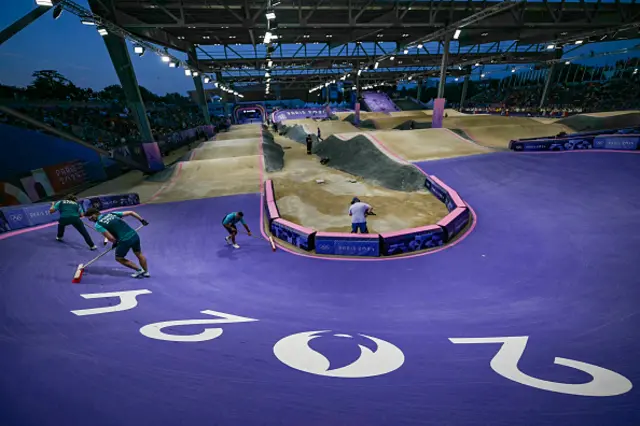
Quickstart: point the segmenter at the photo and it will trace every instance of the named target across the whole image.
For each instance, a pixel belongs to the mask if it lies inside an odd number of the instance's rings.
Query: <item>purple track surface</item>
[[[149,259],[152,279],[134,280],[109,257],[88,269],[80,285],[70,284],[76,265],[92,257],[72,228],[65,244],[55,242],[53,226],[0,241],[1,304],[0,315],[0,422],[3,426],[94,425],[334,425],[516,425],[637,426],[640,422],[638,389],[613,397],[574,396],[527,387],[496,374],[488,364],[500,346],[496,344],[452,344],[448,338],[530,336],[518,368],[531,376],[551,381],[582,384],[590,379],[585,373],[553,364],[554,357],[570,358],[615,371],[637,385],[640,381],[639,253],[640,249],[640,155],[592,153],[557,155],[497,154],[419,164],[459,191],[478,213],[477,229],[462,243],[432,255],[386,262],[338,262],[271,251],[266,240],[239,236],[240,251],[225,246],[220,221],[227,211],[243,210],[252,229],[258,230],[260,196],[250,195],[142,206],[138,209],[152,224],[141,231],[142,245]],[[273,345],[285,336],[311,330],[331,330],[337,333],[360,333],[386,340],[402,350],[405,363],[392,373],[371,378],[345,379],[317,376],[287,367],[274,356]],[[219,326],[225,331],[219,338],[194,344],[149,339],[138,331],[144,325],[161,321],[213,318],[199,313],[206,309],[260,320]],[[117,299],[85,300],[79,294],[149,289],[134,310],[78,317],[69,311],[116,304]],[[354,341],[329,337],[312,346],[338,367],[352,363],[361,354]],[[185,334],[202,333],[203,326],[182,326],[164,331]]]

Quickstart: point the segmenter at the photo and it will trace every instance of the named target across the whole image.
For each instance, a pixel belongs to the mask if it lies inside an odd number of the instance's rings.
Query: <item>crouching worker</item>
[[[58,223],[58,227],[56,240],[62,242],[64,236],[65,228],[70,225],[74,227],[81,235],[91,250],[96,250],[97,248],[94,243],[85,226],[81,219],[83,215],[81,206],[74,195],[68,195],[65,199],[52,204],[49,211],[52,215],[55,211],[60,211],[60,217]]]
[[[373,208],[369,205],[360,201],[356,196],[352,200],[351,205],[349,209],[349,214],[352,218],[352,228],[351,233],[357,233],[359,229],[360,233],[369,233],[367,226],[366,219],[366,215],[374,215]]]
[[[240,212],[234,212],[227,215],[223,218],[222,224],[227,231],[230,235],[224,238],[227,244],[231,244],[235,249],[239,249],[240,247],[236,242],[236,236],[238,233],[236,225],[238,222],[242,223],[250,237],[252,235],[249,228],[244,221],[243,216],[243,212],[239,211]]]
[[[146,258],[141,251],[141,243],[138,233],[125,222],[122,218],[128,216],[132,216],[141,222],[145,226],[149,225],[147,221],[133,211],[115,212],[100,214],[99,210],[95,208],[91,208],[87,210],[86,215],[91,221],[96,223],[95,228],[98,232],[102,233],[108,240],[112,242],[115,249],[115,255],[116,261],[125,266],[136,271],[131,276],[135,278],[150,277]],[[125,257],[131,248],[140,263],[140,267]]]

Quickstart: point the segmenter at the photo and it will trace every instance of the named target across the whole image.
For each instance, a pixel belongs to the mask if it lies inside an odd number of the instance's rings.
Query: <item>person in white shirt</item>
[[[373,212],[373,208],[369,205],[360,201],[356,196],[352,200],[351,205],[349,209],[349,214],[352,218],[352,228],[351,233],[357,233],[359,229],[360,233],[368,233],[367,225],[366,220],[366,216],[374,214]]]

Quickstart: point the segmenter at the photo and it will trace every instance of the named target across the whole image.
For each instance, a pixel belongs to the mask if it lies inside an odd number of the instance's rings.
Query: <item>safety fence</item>
[[[622,129],[585,132],[552,137],[512,140],[509,142],[509,148],[514,151],[521,152],[549,151],[566,151],[589,150],[593,149],[598,150],[620,150],[631,151],[640,149],[640,128],[634,127]]]
[[[4,233],[18,230],[26,228],[38,226],[57,221],[59,218],[59,212],[50,213],[51,203],[34,203],[36,204],[19,205],[0,208],[0,233]],[[84,211],[92,207],[102,210],[106,210],[120,207],[136,205],[140,203],[139,195],[135,193],[124,194],[97,196],[80,199],[78,201]]]
[[[374,234],[359,234],[324,232],[301,226],[281,218],[277,207],[273,180],[266,180],[263,187],[263,206],[268,227],[273,236],[304,251],[315,251],[319,255],[376,257],[383,256],[392,256],[436,248],[452,241],[464,231],[471,220],[471,211],[459,194],[436,177],[427,175],[424,186],[437,198],[445,204],[449,213],[436,224],[393,232]]]

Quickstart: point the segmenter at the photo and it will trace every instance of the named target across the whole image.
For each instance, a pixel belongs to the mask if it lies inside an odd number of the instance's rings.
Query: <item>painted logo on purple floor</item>
[[[354,336],[347,334],[334,334],[327,330],[296,333],[286,337],[277,342],[273,349],[275,356],[286,365],[292,368],[309,373],[326,377],[345,378],[361,378],[372,377],[387,374],[401,367],[404,362],[404,355],[401,350],[389,342],[370,336],[359,334]],[[324,355],[315,350],[310,346],[310,342],[314,340],[314,347],[319,340],[336,339],[345,340],[337,344],[343,344],[345,353],[355,346],[359,349],[359,355],[345,365],[342,361],[336,369],[336,362],[333,363]]]

